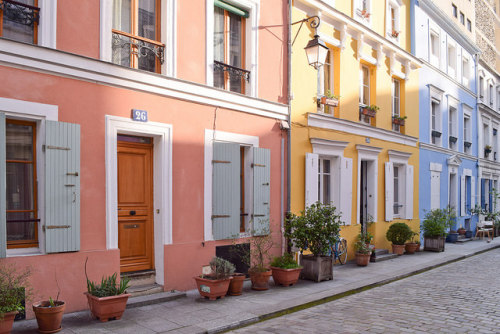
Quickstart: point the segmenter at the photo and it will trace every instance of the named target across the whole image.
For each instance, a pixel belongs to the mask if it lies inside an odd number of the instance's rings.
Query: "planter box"
[[[471,147],[472,143],[473,142],[465,141],[464,142],[464,146],[467,147]]]
[[[303,255],[301,258],[301,264],[303,267],[300,277],[304,279],[310,280],[318,282],[326,280],[333,280],[333,261],[332,257],[328,256],[318,256],[316,257],[312,255]]]
[[[458,139],[457,137],[453,136],[449,136],[449,141],[452,143],[456,143]]]
[[[106,322],[111,319],[120,319],[123,314],[125,310],[127,301],[130,295],[127,293],[115,296],[103,297],[99,298],[92,295],[87,292],[83,293],[87,296],[90,310],[94,317],[98,319],[103,322]]]
[[[397,125],[404,126],[405,124],[405,119],[393,118],[392,121],[392,123]]]
[[[339,103],[339,100],[335,98],[325,97],[327,96],[323,96],[319,99],[319,103],[325,105],[331,106],[333,107],[337,107]]]
[[[434,130],[433,129],[431,133],[432,137],[437,137],[437,138],[441,137],[441,132]]]
[[[441,252],[445,250],[445,237],[424,237],[424,251],[430,251]]]
[[[211,279],[206,279],[198,276],[194,278],[197,284],[198,290],[201,296],[209,299],[210,300],[215,300],[220,297],[220,298],[224,298],[228,291],[231,278],[215,280]]]
[[[293,285],[298,281],[300,273],[302,269],[303,268],[287,269],[279,268],[275,267],[271,267],[273,279],[276,285],[281,285],[286,287],[292,285]]]
[[[361,114],[369,117],[375,117],[376,115],[376,111],[374,110],[369,109],[365,107],[361,107]]]

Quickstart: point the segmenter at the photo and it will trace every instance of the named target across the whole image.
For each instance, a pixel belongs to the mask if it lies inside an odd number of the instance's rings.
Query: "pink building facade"
[[[221,247],[271,232],[277,244],[272,253],[279,254],[282,247],[280,234],[286,196],[286,132],[283,128],[288,115],[287,96],[287,0],[90,0],[86,1],[24,0],[26,7],[6,0],[0,22],[0,172],[0,184],[0,266],[31,267],[35,300],[57,295],[56,278],[69,312],[86,309],[84,264],[87,257],[89,278],[96,280],[116,272],[155,271],[155,281],[166,291],[191,289],[196,286],[192,277],[199,274]],[[24,13],[21,17],[8,14],[16,10]]]

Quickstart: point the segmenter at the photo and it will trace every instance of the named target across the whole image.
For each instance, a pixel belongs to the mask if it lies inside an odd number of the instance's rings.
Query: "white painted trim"
[[[55,49],[57,40],[57,0],[42,0],[39,2],[40,14],[40,18],[38,36],[38,45],[45,47],[51,48]]]
[[[431,171],[442,172],[442,164],[433,162],[430,162],[430,165],[429,170]]]
[[[469,169],[464,168],[463,171],[463,173],[462,174],[466,176],[472,176],[472,171],[473,170]]]
[[[368,199],[368,202],[372,202],[369,206],[367,203],[367,214],[371,215],[374,219],[376,223],[378,219],[378,171],[378,156],[382,149],[383,148],[369,146],[365,145],[357,144],[356,149],[358,153],[357,180],[357,193],[356,216],[357,225],[361,223],[360,210],[361,188],[361,165],[362,161],[369,161],[372,165],[373,169],[370,174],[367,170],[367,183],[369,183],[369,188],[367,185],[367,191],[372,192],[373,199]]]
[[[325,115],[314,113],[308,113],[308,126],[339,131],[382,140],[395,143],[416,147],[418,138],[401,134],[396,132],[375,127],[357,122],[335,118],[329,115]]]
[[[112,31],[113,13],[113,1],[105,0],[100,0],[100,59],[107,62],[112,62],[112,36],[111,29]]]
[[[248,145],[255,147],[259,147],[259,137],[219,131],[214,131],[209,129],[205,129],[204,152],[204,240],[209,241],[213,240],[212,225],[212,179],[213,141],[220,141],[236,143]]]
[[[391,162],[397,164],[407,164],[408,162],[408,160],[412,154],[412,153],[400,151],[392,150],[388,150],[389,160]]]
[[[4,98],[0,98],[0,111],[5,113],[7,118],[13,118],[31,121],[36,121],[36,146],[37,162],[36,160],[37,184],[38,216],[41,220],[38,225],[39,247],[19,250],[20,249],[7,249],[7,257],[26,255],[37,255],[44,254],[45,244],[45,235],[42,228],[45,222],[45,154],[42,148],[45,143],[45,120],[58,121],[58,106],[33,102]]]
[[[286,120],[288,113],[287,105],[246,96],[182,80],[167,77],[153,73],[128,68],[94,59],[50,49],[41,48],[36,46],[0,38],[0,64],[65,77],[87,81],[110,86],[135,90],[197,103],[225,108],[277,119]]]
[[[310,138],[310,142],[313,149],[313,153],[317,154],[322,155],[334,156],[343,157],[344,150],[349,143],[348,142],[331,140],[316,138]]]
[[[164,245],[173,244],[172,233],[172,126],[168,124],[153,122],[141,123],[127,118],[105,115],[106,129],[105,153],[106,171],[106,249],[118,249],[118,198],[117,189],[118,185],[117,174],[117,134],[128,134],[154,137],[154,231],[154,253],[156,272],[156,280],[158,284],[163,285],[165,280],[164,273]]]
[[[452,155],[455,154],[461,158],[463,158],[471,160],[477,160],[477,157],[469,154],[466,154],[462,152],[458,152],[450,149],[437,146],[433,144],[429,144],[421,142],[419,144],[420,148],[426,149],[429,150],[436,152],[444,153]]]

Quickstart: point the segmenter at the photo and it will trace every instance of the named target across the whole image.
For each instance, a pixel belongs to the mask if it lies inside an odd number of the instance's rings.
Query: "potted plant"
[[[461,224],[459,228],[457,231],[459,235],[465,235],[467,231],[466,230]]]
[[[370,260],[372,249],[369,244],[366,243],[364,239],[358,237],[358,239],[355,244],[355,254],[356,264],[359,266],[367,266]]]
[[[449,138],[450,143],[456,143],[458,139],[456,136],[450,135]]]
[[[422,224],[422,228],[424,236],[424,251],[436,251],[440,252],[445,250],[445,242],[446,232],[448,228],[452,226],[453,222],[453,209],[435,209],[426,213]]]
[[[404,253],[405,247],[405,242],[412,237],[413,233],[407,224],[402,222],[394,223],[389,227],[386,233],[386,239],[392,243],[392,251],[394,254],[401,255]]]
[[[215,300],[218,298],[224,298],[228,291],[231,277],[235,270],[235,266],[227,260],[217,257],[213,257],[209,264],[212,272],[208,275],[203,275],[194,277],[197,284],[198,290],[201,296],[209,299],[210,300]]]
[[[299,277],[302,267],[298,264],[290,253],[285,253],[283,256],[275,257],[271,263],[271,267],[273,279],[276,285],[281,285],[286,287],[294,284],[298,281]]]
[[[376,116],[376,112],[380,109],[378,106],[374,105],[369,105],[371,106],[361,106],[361,114],[366,116],[369,117],[374,117]]]
[[[54,333],[58,332],[62,329],[61,325],[64,312],[65,308],[65,302],[59,300],[59,292],[55,301],[50,296],[48,300],[43,300],[39,302],[32,305],[36,318],[38,326],[39,333]]]
[[[397,115],[393,115],[392,118],[392,123],[398,125],[403,126],[405,125],[405,121],[407,118],[407,116],[403,116],[403,117]]]
[[[333,279],[333,260],[330,254],[331,248],[339,239],[340,225],[342,224],[340,215],[334,206],[318,202],[308,207],[299,214],[301,215],[290,214],[287,218],[286,222],[285,235],[301,252],[301,263],[303,269],[300,277],[318,282]],[[311,255],[302,255],[304,250],[310,250]]]
[[[370,13],[365,9],[364,9],[360,11],[360,14],[363,18],[368,19],[370,17]]]
[[[418,243],[413,239],[419,234],[415,232],[412,232],[412,236],[411,237],[410,242],[406,243],[405,246],[405,252],[408,254],[414,254],[420,246],[420,243],[416,244]]]
[[[23,302],[31,296],[31,290],[29,282],[30,270],[28,269],[19,272],[9,264],[0,266],[0,333],[10,333],[13,323],[15,317],[20,311],[24,310]]]
[[[231,296],[238,296],[242,294],[243,286],[246,276],[245,274],[241,273],[234,272],[232,275],[232,279],[230,281],[228,290],[227,294]]]
[[[117,277],[117,273],[107,277],[103,276],[100,285],[96,282],[89,280],[86,269],[88,257],[85,263],[85,272],[87,283],[87,292],[84,293],[87,297],[90,310],[93,316],[103,322],[106,322],[111,319],[120,319],[125,310],[127,301],[130,295],[125,291],[129,286],[130,279],[124,278],[118,282]]]
[[[396,38],[399,36],[400,32],[395,30],[392,30],[391,33],[391,37]]]
[[[249,272],[251,283],[251,288],[258,291],[269,290],[269,280],[272,274],[272,270],[266,267],[270,260],[270,251],[273,246],[273,242],[271,233],[263,233],[266,235],[251,237],[250,246],[250,253],[248,258],[250,267],[248,272]]]
[[[492,147],[489,145],[485,145],[484,151],[485,157],[488,157],[489,155],[492,151]]]
[[[333,107],[337,107],[339,103],[339,100],[340,96],[333,94],[328,89],[325,95],[320,97],[319,99],[319,103],[325,105],[331,106]]]

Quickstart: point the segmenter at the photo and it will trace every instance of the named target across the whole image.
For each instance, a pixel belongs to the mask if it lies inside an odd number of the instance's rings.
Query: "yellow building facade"
[[[360,0],[344,1],[294,0],[292,11],[292,23],[311,18],[304,23],[292,24],[292,38],[291,165],[291,209],[295,214],[316,201],[331,203],[341,211],[344,224],[340,235],[348,241],[349,258],[354,258],[354,244],[363,224],[367,224],[369,232],[374,235],[375,248],[391,248],[385,236],[388,227],[395,221],[405,221],[414,232],[419,232],[418,203],[418,177],[419,173],[418,126],[419,97],[418,72],[421,62],[411,55],[409,0]],[[317,69],[309,65],[304,48],[317,33],[330,49],[325,65]],[[320,19],[320,25],[315,29],[310,26],[314,15]],[[377,105],[376,112],[365,108]]]

